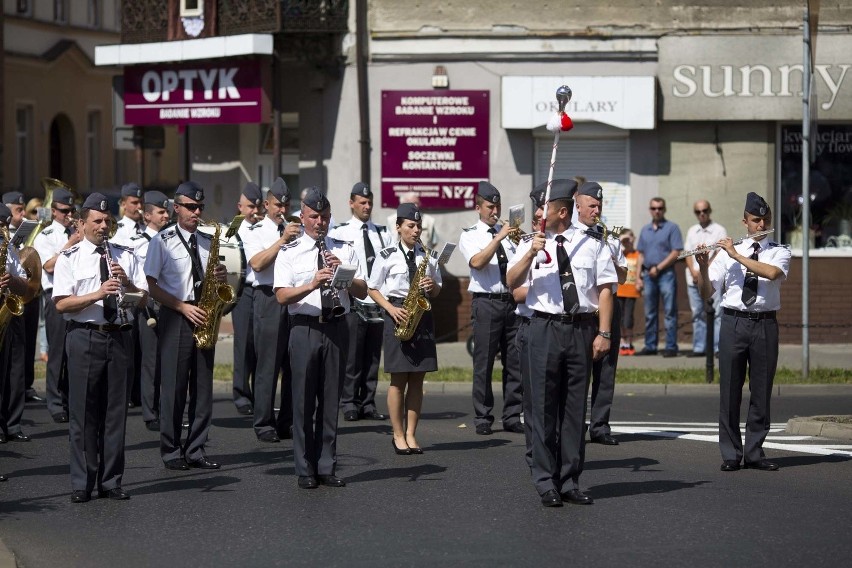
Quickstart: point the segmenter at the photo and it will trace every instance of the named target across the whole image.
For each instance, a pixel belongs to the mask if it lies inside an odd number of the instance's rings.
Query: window
[[[816,158],[809,172],[811,229],[809,237],[815,248],[852,248],[852,186],[849,182],[852,177],[852,124],[819,124],[817,133],[811,137],[811,145],[816,144]],[[803,231],[801,225],[802,185],[802,129],[800,124],[780,126],[779,141],[780,166],[779,177],[781,201],[778,205],[780,212],[773,220],[776,231],[780,230],[781,234],[775,234],[774,239],[791,245],[793,249],[802,249]]]
[[[87,157],[87,182],[90,189],[95,190],[99,186],[100,158],[100,137],[101,115],[100,111],[90,111],[88,114],[86,139]]]
[[[64,24],[68,22],[68,0],[54,0],[53,5],[53,19],[55,23]]]
[[[29,0],[16,0],[16,13],[20,15],[31,16],[31,4]]]
[[[33,110],[32,106],[23,106],[16,109],[16,161],[18,190],[24,192],[31,188],[34,182],[33,167],[34,156],[33,155]]]
[[[197,17],[203,15],[203,0],[180,0],[180,17]]]
[[[101,0],[88,0],[87,5],[87,25],[91,27],[98,28],[101,26]]]

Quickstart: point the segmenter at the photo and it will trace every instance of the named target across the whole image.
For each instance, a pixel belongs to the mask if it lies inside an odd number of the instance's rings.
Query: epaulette
[[[348,225],[349,224],[348,220],[347,222],[341,223],[336,225],[333,229],[339,228],[340,227],[344,227]]]
[[[780,247],[788,249],[791,249],[791,245],[787,244],[779,243],[772,241],[769,242],[769,247]]]
[[[521,236],[521,241],[523,242],[527,242],[533,239],[536,235],[536,233],[528,233]]]
[[[134,241],[145,238],[143,233],[141,233],[130,237],[130,239],[128,240]]]
[[[177,234],[175,229],[172,229],[168,230],[163,230],[158,233],[159,237],[160,235],[163,241],[167,240],[173,237]]]
[[[289,249],[294,247],[299,243],[299,239],[297,239],[293,241],[282,245],[280,248],[281,251]]]
[[[117,222],[116,226],[118,227],[116,228],[122,228],[124,227],[124,223],[120,221],[121,222]]]
[[[592,229],[587,229],[583,231],[583,233],[588,236],[602,242],[604,237],[603,233]]]
[[[384,249],[381,250],[380,253],[383,259],[386,259],[390,257],[398,248],[394,246],[392,247],[388,247]]]
[[[262,225],[262,221],[250,226],[247,228],[251,231],[261,227]]]
[[[110,246],[111,246],[116,249],[125,251],[129,252],[133,252],[133,248],[124,245],[111,242],[110,241]]]
[[[52,234],[54,230],[53,228],[49,228],[42,231],[41,230],[41,234],[48,235]]]
[[[212,235],[201,231],[197,231],[196,234],[202,237],[212,240]]]
[[[78,244],[62,251],[60,252],[66,257],[77,251],[79,247],[79,244]]]
[[[352,242],[353,241],[347,241],[329,237],[334,244],[339,245],[345,245],[354,246]]]
[[[466,232],[471,231],[476,229],[476,225],[473,226],[465,228],[463,228],[463,231]]]
[[[159,230],[158,232],[163,232],[171,229],[175,227],[176,226],[176,222],[170,222]]]

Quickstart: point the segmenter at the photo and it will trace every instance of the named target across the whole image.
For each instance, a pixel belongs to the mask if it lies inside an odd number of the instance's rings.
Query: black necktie
[[[745,276],[741,298],[743,303],[747,307],[753,306],[757,298],[758,278],[754,272],[747,270]],[[757,260],[760,247],[759,243],[756,242],[752,244],[754,251],[750,257],[753,260]]]
[[[285,225],[282,221],[282,223],[278,225],[278,229],[279,237],[284,235]]]
[[[142,233],[144,232],[144,228],[140,228],[140,226],[137,222],[134,227],[135,228],[135,232],[137,235]]]
[[[117,317],[118,312],[117,307],[117,300],[115,295],[107,295],[103,301],[103,314],[108,323],[114,323]],[[95,248],[95,252],[100,255],[100,275],[101,283],[105,282],[110,278],[109,273],[110,270],[108,264],[106,254],[105,247],[102,245]]]
[[[504,248],[501,242],[496,252],[498,261],[498,265],[500,273],[500,280],[503,286],[507,286],[506,278],[508,259]],[[497,232],[496,228],[492,227],[487,231],[492,234],[492,239],[496,237]]]
[[[70,237],[75,231],[73,224],[68,226],[65,229],[65,234]]]
[[[192,268],[193,286],[194,300],[200,300],[200,286],[203,279],[202,275],[199,273],[201,270],[201,263],[197,243],[197,238],[195,234],[191,234],[189,240],[190,250],[192,257],[192,262],[193,266]]]
[[[413,249],[406,253],[406,262],[408,267],[409,279],[410,283],[414,278],[417,268],[415,261],[415,254]]]
[[[332,288],[328,283],[324,283],[320,288],[321,296],[321,317],[323,321],[327,321],[331,320],[333,305]],[[322,251],[322,244],[321,240],[316,240],[317,256],[317,269],[322,270],[325,266],[325,262]]]
[[[559,272],[560,284],[562,292],[563,304],[564,313],[575,314],[580,307],[578,294],[568,255],[564,247],[565,237],[559,234],[555,239],[557,242],[557,260]]]
[[[371,269],[375,260],[375,251],[371,242],[369,235],[368,225],[365,222],[362,227],[362,231],[364,242],[364,247],[366,259],[368,277],[371,273]]]

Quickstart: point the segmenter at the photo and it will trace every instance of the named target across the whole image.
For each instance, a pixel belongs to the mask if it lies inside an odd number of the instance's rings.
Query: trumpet
[[[523,232],[520,227],[521,222],[520,218],[516,223],[511,223],[506,220],[501,220],[498,215],[492,213],[491,217],[496,221],[504,225],[510,225],[510,231],[508,237],[513,244],[518,245],[521,239],[526,233]]]
[[[341,304],[338,290],[331,286],[330,282],[325,282],[321,287],[321,296],[330,296],[331,300],[331,307],[329,311],[323,308],[320,322],[328,322],[333,321],[344,315],[346,310]],[[320,233],[317,240],[319,248],[320,257],[324,268],[328,268],[328,264],[326,258],[326,254],[328,251],[325,242],[326,233]]]
[[[682,252],[677,258],[678,260],[697,254],[708,252],[720,248],[719,243],[701,246],[691,250]],[[745,241],[746,239],[760,237],[774,233],[775,229],[773,228],[762,231],[759,231],[745,236],[732,242],[733,245],[738,245]]]

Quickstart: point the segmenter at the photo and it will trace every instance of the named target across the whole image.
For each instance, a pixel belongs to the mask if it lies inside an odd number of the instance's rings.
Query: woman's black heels
[[[394,450],[397,455],[410,455],[413,453],[412,449],[408,448],[401,449],[396,446],[395,442],[392,437],[392,443]],[[419,452],[422,453],[422,450]]]
[[[423,449],[419,447],[410,447],[410,453],[419,455],[424,453]]]

